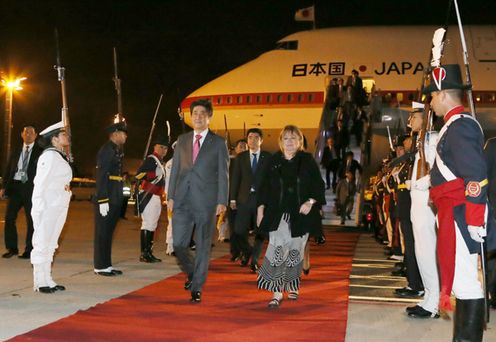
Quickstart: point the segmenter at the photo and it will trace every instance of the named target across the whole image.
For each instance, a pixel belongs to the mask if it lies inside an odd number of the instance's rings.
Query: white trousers
[[[52,207],[48,205],[41,213],[32,212],[34,231],[32,240],[33,248],[31,252],[31,263],[34,264],[50,263],[53,261],[53,257],[55,250],[58,246],[58,241],[67,217],[68,207],[64,207],[60,206]]]
[[[156,195],[152,195],[151,199],[146,206],[142,214],[142,223],[141,230],[155,231],[157,227],[161,212],[162,206],[161,200],[160,196]]]
[[[478,277],[478,254],[470,254],[468,249],[460,232],[458,225],[455,222],[456,230],[456,248],[455,271],[452,291],[456,298],[464,300],[467,299],[478,299],[484,297],[482,287]]]
[[[411,219],[415,244],[415,250],[417,263],[424,287],[425,292],[423,301],[418,304],[429,312],[437,313],[438,309],[440,290],[437,262],[436,249],[437,238],[435,224],[436,220],[432,209],[428,206],[429,194],[428,190],[424,191],[420,190],[412,189],[410,195],[412,200],[411,213]]]

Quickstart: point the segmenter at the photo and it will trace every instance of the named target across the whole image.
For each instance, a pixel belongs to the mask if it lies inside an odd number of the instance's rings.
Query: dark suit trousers
[[[235,240],[235,222],[237,211],[238,210],[232,210],[229,206],[227,209],[228,220],[229,226],[230,246],[230,250],[231,256],[236,258],[240,256],[241,251],[238,246]]]
[[[405,248],[404,259],[404,264],[406,268],[406,276],[409,287],[415,291],[419,291],[423,290],[423,285],[419,271],[415,251],[415,245],[412,224],[409,218],[400,218],[400,222],[401,228],[403,235]]]
[[[236,217],[234,237],[235,243],[244,256],[248,258],[251,256],[251,264],[258,264],[264,240],[264,236],[259,233],[256,234],[253,248],[249,243],[248,239],[250,230],[254,230],[257,231],[256,226],[256,198],[255,193],[251,193],[248,198],[248,202],[239,204]]]
[[[201,291],[208,274],[208,269],[211,251],[211,244],[216,222],[215,207],[205,210],[194,210],[185,204],[178,207],[174,206],[172,218],[174,250],[181,270],[185,273],[192,282],[191,291]],[[189,248],[192,234],[195,227],[194,238],[196,245],[196,255],[193,257]]]
[[[331,165],[326,166],[326,184],[327,188],[330,188],[331,184],[330,178],[330,174],[331,172],[333,173],[332,182],[332,189],[335,190],[337,182],[337,167],[338,165],[337,160],[333,160],[330,164]]]
[[[122,203],[118,202],[116,203],[109,203],[109,211],[106,217],[101,216],[98,203],[95,207],[94,213],[95,217],[95,225],[94,248],[94,268],[100,270],[105,269],[112,266],[111,257],[112,243],[112,239],[118,220],[120,216]]]
[[[5,221],[5,245],[8,250],[18,250],[18,237],[16,223],[18,214],[21,208],[24,208],[27,224],[26,243],[25,251],[29,252],[33,249],[32,242],[32,238],[34,230],[33,227],[33,223],[31,215],[32,203],[31,199],[32,195],[32,186],[15,181],[9,191],[9,197],[6,210]]]

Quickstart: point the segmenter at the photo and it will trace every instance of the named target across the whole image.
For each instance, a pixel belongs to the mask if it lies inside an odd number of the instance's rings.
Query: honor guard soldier
[[[122,148],[127,138],[127,126],[125,121],[120,121],[113,124],[106,129],[109,135],[109,139],[100,149],[97,156],[96,179],[95,220],[94,255],[94,272],[99,275],[106,276],[113,276],[122,274],[122,271],[114,269],[112,266],[111,258],[112,236],[119,218],[122,204],[123,193],[122,176],[121,171],[122,167],[123,150]]]
[[[34,181],[34,186],[32,198],[32,208],[31,213],[34,225],[34,232],[32,241],[33,247],[30,258],[33,266],[34,290],[43,293],[51,293],[65,290],[64,286],[56,284],[53,280],[51,274],[52,263],[55,250],[58,246],[58,240],[65,223],[71,197],[70,184],[72,177],[72,169],[63,150],[69,146],[70,139],[61,121],[43,130],[40,134],[46,141],[49,147],[44,150],[38,160],[37,171]]]
[[[424,296],[422,301],[416,305],[407,307],[406,311],[409,317],[418,318],[438,318],[439,290],[439,278],[437,264],[436,249],[437,237],[435,223],[435,216],[433,210],[429,204],[429,196],[430,178],[429,174],[417,179],[417,171],[421,156],[417,150],[415,156],[410,184],[411,210],[411,219],[414,239],[415,241],[415,254],[420,274],[424,288]],[[434,131],[426,131],[423,143],[417,143],[417,149],[423,148],[425,159],[428,165],[432,166],[434,162],[436,150],[436,146],[438,134]],[[424,106],[422,103],[412,102],[412,111],[409,118],[409,125],[413,132],[417,133],[422,129],[424,117]],[[421,139],[420,133],[418,139]]]
[[[415,254],[415,246],[410,216],[411,202],[410,193],[407,181],[410,180],[410,173],[411,159],[407,158],[393,169],[393,176],[395,179],[395,192],[397,200],[397,218],[401,232],[401,236],[404,247],[404,259],[403,263],[407,280],[407,285],[406,287],[395,290],[395,295],[402,297],[406,297],[415,298],[420,297],[424,294],[423,287],[419,272]],[[406,156],[405,151],[410,150],[411,146],[411,137],[405,137],[401,145],[397,146],[397,158],[402,158]]]
[[[136,179],[141,182],[137,202],[139,212],[142,218],[141,235],[141,252],[140,261],[150,263],[161,262],[162,260],[155,257],[152,253],[152,249],[154,237],[162,209],[162,196],[164,196],[166,172],[163,163],[163,159],[166,155],[168,150],[169,140],[164,138],[157,138],[153,146],[153,153],[148,156],[138,170],[138,174],[136,175]]]
[[[478,278],[478,255],[485,236],[492,231],[490,226],[486,227],[487,209],[487,170],[483,150],[484,139],[482,130],[477,120],[464,110],[462,103],[463,90],[468,88],[462,83],[460,68],[457,64],[439,66],[432,71],[431,83],[424,89],[424,93],[432,93],[431,105],[436,115],[443,118],[444,124],[439,134],[435,161],[430,173],[432,186],[430,196],[438,210],[438,253],[441,287],[440,309],[450,310],[450,297],[452,290],[456,298],[456,307],[454,323],[454,341],[482,341],[484,322],[484,293]]]

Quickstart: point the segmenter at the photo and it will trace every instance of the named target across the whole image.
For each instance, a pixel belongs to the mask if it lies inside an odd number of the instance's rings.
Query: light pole
[[[10,79],[6,79],[2,78],[1,83],[6,88],[5,109],[4,135],[4,150],[5,160],[4,169],[6,168],[10,157],[11,149],[12,122],[12,112],[13,94],[15,90],[19,90],[23,89],[21,86],[21,82],[27,78],[25,77],[19,77],[21,78]]]

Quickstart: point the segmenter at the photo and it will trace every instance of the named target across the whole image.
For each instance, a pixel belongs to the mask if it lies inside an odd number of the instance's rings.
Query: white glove
[[[99,209],[101,216],[106,217],[109,211],[109,204],[107,203],[100,203],[99,205]]]
[[[405,183],[407,189],[410,190],[411,188],[411,180],[406,180]]]
[[[484,238],[487,234],[486,230],[484,227],[480,226],[476,226],[468,225],[468,229],[470,236],[474,241],[482,243],[483,241],[484,243],[483,236]]]

